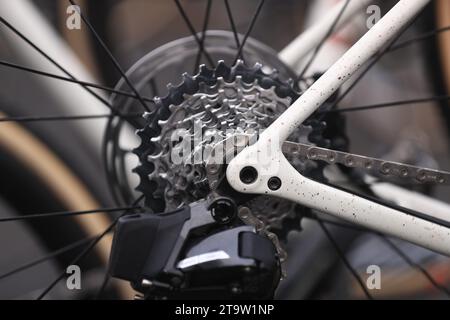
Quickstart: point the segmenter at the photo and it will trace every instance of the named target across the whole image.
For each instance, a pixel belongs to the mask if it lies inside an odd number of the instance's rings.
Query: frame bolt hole
[[[256,169],[253,167],[247,166],[249,167],[244,167],[240,172],[240,180],[245,184],[250,184],[256,181],[258,177],[258,173]]]
[[[281,178],[275,177],[271,177],[268,181],[268,186],[270,190],[275,191],[281,188],[282,183],[280,179]]]

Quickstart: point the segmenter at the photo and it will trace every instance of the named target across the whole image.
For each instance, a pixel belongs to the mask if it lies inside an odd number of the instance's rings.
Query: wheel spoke
[[[383,108],[387,108],[403,106],[411,106],[415,104],[421,104],[429,102],[442,101],[446,101],[450,100],[450,95],[446,95],[444,96],[437,96],[425,98],[406,100],[397,101],[385,103],[373,104],[374,105],[359,106],[344,108],[335,109],[320,111],[317,113],[338,113],[349,112],[364,111]]]
[[[236,43],[236,49],[239,49],[240,47],[240,42],[236,26],[232,13],[230,3],[229,5],[229,0],[224,0],[225,5],[227,14],[230,24]],[[241,50],[241,52],[238,58],[244,60],[243,52]]]
[[[187,15],[184,9],[179,0],[174,0],[175,3],[179,11],[189,30],[197,43],[199,47],[199,50],[202,46],[201,39],[199,38],[197,33],[191,21]],[[215,67],[215,64],[212,58],[209,53],[205,50],[203,50],[203,53],[207,60],[210,65],[210,66]]]
[[[324,37],[315,48],[315,49],[312,55],[302,70],[297,79],[297,81],[300,81],[304,76],[307,71],[314,61],[323,46],[328,39],[333,33],[334,32],[336,27],[343,15],[350,2],[350,0],[346,0],[346,2],[333,22],[328,31]]]
[[[122,213],[119,217],[115,218],[113,222],[99,235],[92,240],[86,248],[82,251],[73,259],[69,265],[75,265],[91,252],[100,241],[111,231],[112,231],[115,226],[118,222],[120,218],[128,214],[129,214],[130,210],[126,210],[126,211]],[[37,297],[37,300],[42,300],[56,285],[65,275],[67,271],[63,270],[55,280]],[[144,198],[141,196],[133,203],[131,207],[135,207]]]
[[[391,49],[387,52],[392,52],[410,45],[420,41],[423,41],[435,36],[441,33],[446,32],[450,30],[450,26],[446,26],[441,28],[424,33],[418,36],[408,40],[403,41],[391,47]]]
[[[6,222],[19,221],[37,219],[51,218],[60,217],[65,217],[85,215],[92,214],[113,213],[128,210],[126,211],[137,209],[141,209],[141,207],[135,207],[109,208],[104,208],[91,210],[77,211],[65,211],[50,213],[28,214],[26,215],[14,217],[0,218],[0,222]]]
[[[8,28],[19,37],[23,40],[40,54],[61,71],[72,79],[78,81],[75,76],[74,76],[66,69],[55,60],[47,54],[34,43],[18,30],[7,21],[0,15],[0,22]],[[112,105],[102,97],[92,90],[86,86],[82,85],[82,87],[101,102],[111,110],[115,111]]]
[[[112,118],[116,117],[112,114],[100,114],[96,115],[90,115],[68,116],[32,116],[4,117],[0,117],[0,122],[36,122],[59,121],[68,121],[87,120],[91,120],[108,118]],[[131,113],[129,114],[122,114],[120,118],[127,119],[133,119],[142,118],[142,113]]]
[[[386,53],[388,53],[398,40],[410,26],[414,24],[417,19],[420,15],[420,13],[411,21],[396,35],[390,41],[387,46],[380,50],[363,70],[363,71],[359,73],[355,80],[351,84],[336,100],[331,108],[332,109],[336,108],[339,103],[347,96],[360,81],[372,68],[381,58],[383,58]]]
[[[361,232],[367,232],[378,236],[396,253],[410,266],[416,269],[423,274],[436,289],[444,293],[448,297],[450,297],[450,290],[438,283],[430,273],[423,267],[419,264],[415,262],[402,250],[391,240],[385,235],[363,227],[360,227],[356,225],[344,222],[335,221],[320,217],[316,216],[308,216],[304,218],[313,220],[323,224],[333,225],[339,227],[353,230]]]
[[[442,292],[448,297],[450,298],[450,290],[439,284],[427,270],[419,264],[414,262],[414,261],[393,242],[385,236],[381,234],[378,234],[390,248],[400,256],[407,264],[416,269],[423,274],[436,289]]]
[[[151,112],[147,102],[153,103],[153,99],[141,95],[110,50],[93,26],[80,9],[80,16],[98,43],[103,49],[132,92],[115,89],[102,85],[79,80],[2,17],[0,17],[0,22],[21,38],[67,76],[62,76],[5,61],[0,60],[0,65],[59,80],[76,84],[81,86],[105,105],[111,110],[110,114],[63,116],[34,116],[0,117],[0,122],[32,122],[107,119],[111,121],[118,116],[124,119],[132,119],[141,117],[142,113],[121,113],[114,108],[112,104],[94,89],[98,89],[119,95],[137,99],[146,111]],[[143,208],[136,205],[143,199],[142,195],[131,206],[112,208],[104,208],[80,211],[65,211],[46,213],[29,214],[13,217],[0,218],[0,222],[8,222],[63,217],[78,216],[92,214],[117,213],[109,226],[100,234],[94,237],[83,239],[68,245],[40,258],[0,275],[0,280],[21,272],[71,251],[80,247],[84,247],[72,260],[70,264],[76,264],[88,255],[103,238],[112,231],[120,218],[136,210]],[[426,103],[436,101],[445,101],[450,100],[450,95],[389,102],[345,108],[336,108],[367,73],[386,53],[395,51],[417,42],[426,40],[440,33],[450,31],[450,26],[427,32],[411,39],[396,43],[403,33],[416,20],[414,20],[397,35],[382,49],[378,52],[350,85],[335,101],[330,110],[318,111],[319,114],[353,112]],[[348,223],[323,218],[314,214],[304,217],[317,222],[342,262],[351,274],[355,278],[368,299],[373,299],[362,278],[353,266],[327,226],[331,225],[363,232],[370,232],[382,238],[391,249],[395,252],[408,264],[422,273],[434,287],[450,297],[450,290],[439,284],[425,268],[415,262],[392,241],[384,235],[374,231]],[[188,28],[198,45],[198,50],[195,59],[195,73],[204,56],[213,68],[215,63],[205,47],[206,36],[211,16],[212,0],[207,0],[206,8],[201,33],[197,33],[180,0],[174,0],[177,7]],[[247,41],[255,26],[257,20],[261,13],[265,0],[260,0],[246,32],[240,41],[229,0],[224,0],[225,7],[236,44],[237,51],[233,64],[240,59],[244,60],[244,49]],[[335,30],[351,0],[347,0],[325,36],[315,48],[299,75],[298,80],[302,79],[317,57],[320,51]],[[67,275],[64,269],[43,291],[36,299],[41,300]],[[100,298],[107,286],[110,279],[108,268],[95,298]],[[111,131],[105,133],[103,157],[107,156],[107,147],[106,137],[116,137],[117,131]],[[108,161],[105,161],[108,179],[112,177],[108,174],[113,172],[115,181],[119,181],[120,175],[114,168],[109,172]],[[114,140],[113,145],[113,158],[125,152],[118,147],[118,142]],[[157,84],[152,78],[148,83],[153,94],[158,95]],[[108,183],[112,189],[120,191],[124,186],[117,183]],[[122,155],[120,165],[123,172],[125,172],[124,156]],[[73,5],[77,5],[75,0],[67,0]]]
[[[40,258],[25,264],[12,270],[0,275],[0,280],[1,280],[14,275],[20,272],[24,271],[33,267],[40,264],[58,257],[59,256],[69,252],[92,241],[95,238],[87,238],[75,242],[59,249],[51,253]]]
[[[260,0],[260,1],[256,10],[251,20],[251,22],[247,31],[244,36],[243,40],[238,49],[237,53],[233,62],[233,66],[241,56],[247,40],[251,33],[257,20],[265,2],[265,0]]]
[[[370,294],[363,281],[356,270],[352,267],[345,255],[345,254],[341,249],[338,244],[333,237],[330,232],[327,228],[322,221],[318,221],[319,224],[324,233],[328,239],[335,249],[338,255],[346,267],[357,281],[361,288],[364,293],[369,300],[373,300],[373,298],[371,294]]]
[[[86,17],[80,9],[79,14],[84,23],[88,26],[88,28],[93,35],[97,42],[103,49],[106,53],[116,69],[120,74],[123,78],[129,87],[134,93],[137,97],[142,106],[146,111],[150,112],[151,110],[145,102],[136,88],[132,83],[112,53],[98,34],[93,26]],[[74,0],[67,0],[73,5],[79,7]]]
[[[109,233],[113,228],[116,224],[114,223],[110,225],[108,229],[103,232],[102,234],[90,241],[89,245],[71,261],[70,265],[74,265],[76,264],[82,259],[90,253],[97,244],[99,242],[103,239],[105,235]],[[61,279],[65,276],[66,272],[64,269],[55,280],[37,297],[37,300],[42,300],[56,285]]]
[[[112,93],[123,96],[132,97],[130,98],[139,99],[135,94],[126,91],[113,89],[106,86],[101,85],[79,80],[73,78],[69,78],[50,73],[23,66],[6,61],[0,60],[0,65],[7,67],[24,71],[39,75],[64,81],[78,84],[86,87],[90,87],[103,90]],[[146,97],[142,97],[145,101],[149,102],[154,103],[153,99]]]
[[[194,66],[194,74],[196,73],[198,68],[200,64],[200,61],[204,51],[205,40],[206,38],[206,34],[208,27],[209,23],[212,4],[212,0],[208,0],[207,3],[204,20],[201,37],[199,47]]]
[[[1,117],[0,122],[35,122],[56,121],[73,121],[80,120],[99,119],[113,117],[113,115],[109,114],[102,114],[100,115],[92,115],[70,116],[35,116],[13,117]]]

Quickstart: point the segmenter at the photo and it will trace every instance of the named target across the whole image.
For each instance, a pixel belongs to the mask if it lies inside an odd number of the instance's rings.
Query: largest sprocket
[[[148,124],[137,133],[141,138],[141,144],[135,151],[140,160],[140,164],[135,170],[141,179],[137,189],[145,195],[145,204],[156,212],[174,209],[178,207],[206,197],[210,191],[207,181],[203,151],[210,145],[226,138],[230,130],[241,132],[264,130],[298,98],[299,94],[293,87],[293,83],[281,80],[275,71],[268,73],[263,72],[261,64],[248,69],[240,60],[236,65],[230,68],[220,61],[214,71],[202,66],[196,76],[183,75],[183,81],[176,87],[169,85],[169,94],[163,98],[155,98],[155,110],[145,115]],[[290,229],[300,228],[300,217],[305,209],[291,202],[267,196],[259,196],[247,204],[255,215],[264,221],[270,231],[277,233],[283,239]],[[329,148],[330,140],[324,138],[323,134],[326,126],[324,122],[311,118],[290,137],[290,141],[306,142]],[[314,163],[291,159],[294,167],[303,172],[315,172],[315,175],[321,175],[321,168]],[[179,155],[185,148],[186,142],[191,145],[193,152],[179,156],[174,162],[174,155]],[[199,155],[201,161],[192,161]]]

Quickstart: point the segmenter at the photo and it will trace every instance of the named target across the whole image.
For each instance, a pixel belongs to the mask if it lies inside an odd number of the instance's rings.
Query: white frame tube
[[[66,42],[48,22],[31,1],[27,0],[0,0],[0,15],[73,75],[79,80],[96,83],[96,81]],[[60,108],[60,115],[95,115],[107,113],[109,109],[101,102],[85,89],[78,85],[37,75],[28,75],[31,79],[35,80],[40,89]],[[2,25],[0,30],[10,46],[21,60],[23,64],[29,67],[61,76],[67,76],[52,64],[19,37]],[[84,135],[87,142],[92,144],[92,148],[100,150],[102,143],[104,127],[106,123],[106,119],[97,119],[88,121],[79,121],[73,124],[80,128],[79,133]],[[127,138],[129,144],[136,145],[136,137]],[[101,96],[105,97],[104,92],[93,89]],[[71,32],[79,32],[77,29]]]
[[[326,13],[322,19],[313,25],[295,39],[279,53],[278,57],[289,66],[295,66],[310,53],[314,50],[314,49],[326,36],[338,16],[341,12],[347,0],[341,0]],[[336,26],[335,27],[335,31],[339,30],[347,24],[353,18],[356,13],[369,4],[373,0],[352,0],[345,9]]]
[[[265,187],[267,181],[259,181],[251,186],[240,186],[238,176],[239,162],[254,149],[247,148],[230,165],[227,177],[234,187],[242,192],[269,192],[341,217],[377,230],[395,235],[410,241],[448,254],[449,235],[448,230],[397,211],[383,207],[329,187],[324,186],[301,176],[287,163],[282,163],[286,166],[279,176],[286,181],[292,180],[294,184],[300,184],[306,196],[300,197],[296,192],[281,189],[274,193]],[[304,95],[271,128],[266,135],[266,143],[271,133],[282,133],[283,138],[315,110],[316,104],[325,100],[352,74],[358,69],[358,65],[362,63],[387,41],[430,0],[403,0],[389,13],[322,78]],[[45,48],[48,53],[82,80],[92,80],[89,74],[67,46],[52,29],[32,4],[27,0],[0,0],[0,13],[39,45]],[[60,103],[62,111],[69,113],[76,111],[84,114],[105,112],[105,107],[83,89],[71,84],[63,84],[59,81],[38,78],[41,83],[45,83],[47,94]],[[336,6],[319,22],[297,38],[293,43],[280,53],[281,58],[290,65],[295,64],[306,56],[322,39],[344,4],[343,1]],[[23,60],[36,68],[46,66],[44,70],[58,74],[60,72],[45,62],[18,38],[13,35],[8,35],[8,44],[15,48]],[[100,144],[101,120],[87,124],[80,123],[95,144]],[[352,1],[337,28],[342,27],[353,15],[356,11],[366,4],[367,0],[359,1]],[[322,192],[329,201],[312,200],[317,192]],[[350,216],[350,212],[357,210],[356,217]],[[257,143],[259,147],[264,144],[264,138]],[[260,174],[265,172],[259,167]],[[447,208],[443,204],[440,208]],[[284,157],[280,154],[282,162]]]
[[[431,0],[401,0],[312,86],[264,132],[255,144],[245,149],[232,160],[227,169],[227,178],[232,187],[241,193],[266,194],[281,197],[336,216],[371,229],[400,238],[450,256],[450,229],[437,224],[376,203],[349,193],[322,184],[304,177],[290,164],[281,151],[282,144],[292,132],[335,92],[338,88],[418,14]],[[258,172],[258,177],[252,184],[244,184],[240,179],[240,173],[243,168],[252,165]],[[269,179],[274,176],[280,178],[282,183],[281,187],[275,191],[268,188]]]

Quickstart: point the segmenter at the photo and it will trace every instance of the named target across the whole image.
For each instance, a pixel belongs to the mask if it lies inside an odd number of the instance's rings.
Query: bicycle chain
[[[302,143],[287,141],[282,144],[282,151],[285,155],[289,155],[293,158],[298,159],[322,162],[329,164],[339,164],[345,167],[355,169],[362,169],[367,173],[406,180],[408,180],[413,183],[443,185],[450,185],[450,172],[439,170],[420,167],[402,163],[374,158],[341,151],[324,148]],[[225,150],[224,153],[237,153],[253,143],[256,142],[253,136],[245,134],[237,134],[227,139],[235,141],[235,144],[227,143],[227,146],[235,149],[233,150]],[[223,166],[212,162],[207,164],[208,181],[213,189],[217,187],[224,177]],[[224,149],[225,142],[216,145],[215,149]]]
[[[265,223],[256,217],[248,207],[239,207],[238,216],[241,220],[243,222],[247,225],[253,226],[255,228],[256,232],[268,238],[273,244],[277,252],[278,257],[280,262],[281,270],[281,279],[286,278],[287,274],[286,269],[286,265],[285,265],[288,256],[286,251],[282,247],[278,237],[275,233],[268,231]]]
[[[431,169],[390,161],[339,151],[313,146],[307,144],[291,142],[284,142],[282,149],[284,153],[314,161],[322,161],[331,164],[339,164],[349,168],[355,168],[362,169],[366,172],[387,177],[391,177],[403,179],[414,183],[427,183],[439,185],[450,185],[450,172]]]

